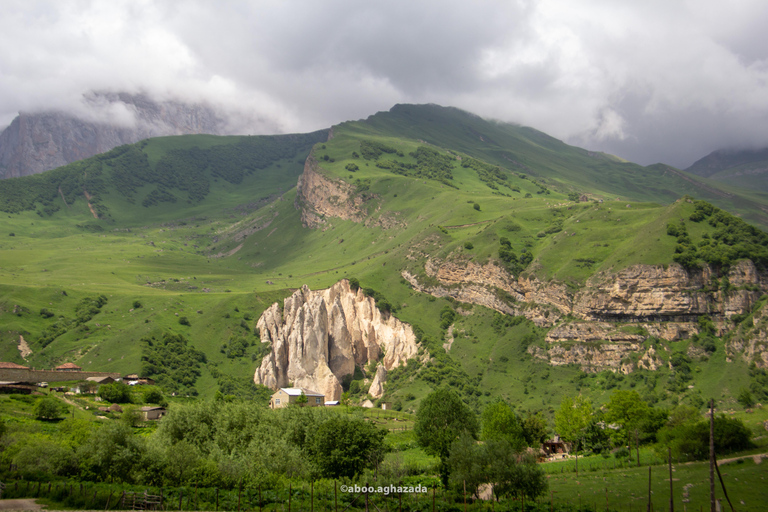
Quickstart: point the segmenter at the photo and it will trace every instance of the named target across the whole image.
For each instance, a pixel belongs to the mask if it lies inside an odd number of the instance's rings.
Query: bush
[[[189,326],[191,325],[187,317],[183,316],[184,317],[180,317],[178,322],[179,322],[180,325]]]
[[[121,382],[117,382],[110,384],[105,384],[100,386],[97,395],[104,400],[113,403],[129,403],[131,398],[130,393],[130,388],[128,385]]]
[[[465,242],[464,244],[464,248],[468,250],[472,250],[474,247],[474,245],[470,242]]]
[[[46,396],[38,401],[35,405],[34,410],[35,417],[40,420],[52,420],[59,419],[64,412],[65,406],[57,399],[51,396]]]
[[[473,208],[478,211],[482,210],[481,209],[480,205],[478,203],[474,203]]]

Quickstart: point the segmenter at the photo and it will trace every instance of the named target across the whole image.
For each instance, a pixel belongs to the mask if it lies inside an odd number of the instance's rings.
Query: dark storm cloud
[[[310,131],[349,119],[361,118],[401,102],[431,102],[460,107],[486,117],[529,125],[571,142],[647,164],[662,161],[683,167],[710,151],[725,146],[768,146],[768,38],[765,34],[768,6],[762,1],[715,2],[710,0],[625,2],[607,0],[373,2],[341,1],[186,1],[5,1],[0,27],[0,122],[7,124],[18,111],[55,108],[130,124],[131,112],[108,104],[95,111],[83,101],[83,93],[92,90],[145,91],[157,97],[210,102],[231,116],[233,132]]]

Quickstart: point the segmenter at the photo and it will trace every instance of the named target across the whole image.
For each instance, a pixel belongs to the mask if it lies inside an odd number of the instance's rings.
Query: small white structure
[[[310,407],[321,406],[325,405],[324,395],[315,391],[304,388],[281,388],[273,394],[270,400],[270,408],[273,409],[282,408],[294,403],[302,394],[307,398],[307,402],[303,405]]]

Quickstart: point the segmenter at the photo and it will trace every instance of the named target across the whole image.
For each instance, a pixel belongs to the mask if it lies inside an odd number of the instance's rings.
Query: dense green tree
[[[423,447],[426,453],[441,458],[440,471],[444,484],[447,484],[449,467],[447,463],[451,446],[463,432],[476,439],[479,428],[476,415],[461,399],[455,392],[447,388],[441,388],[434,391],[422,400],[417,413],[414,431],[418,444]]]
[[[384,440],[386,432],[360,419],[349,419],[337,415],[320,423],[310,437],[306,447],[308,454],[317,473],[325,478],[354,477],[360,474],[364,469],[377,467],[383,459],[385,449]]]
[[[513,496],[535,498],[547,490],[547,482],[543,471],[537,463],[534,457],[514,447],[505,439],[492,439],[478,445],[468,433],[464,433],[452,445],[448,463],[450,467],[450,481],[456,489],[463,490],[464,483],[470,493],[479,497],[479,487],[487,482],[491,485],[493,494],[497,497]]]
[[[565,396],[561,401],[559,409],[555,412],[555,429],[562,439],[569,442],[573,442],[579,440],[584,434],[592,421],[593,411],[591,401],[581,395],[573,397],[569,396]]]
[[[129,403],[131,400],[131,387],[122,382],[115,382],[110,384],[104,384],[100,386],[97,395],[104,400],[111,403]]]
[[[513,447],[521,447],[525,445],[525,439],[523,435],[523,429],[520,420],[510,406],[503,399],[499,399],[486,406],[481,416],[482,426],[481,436],[484,441],[496,440],[505,440]]]
[[[634,436],[639,430],[643,421],[647,418],[650,408],[646,402],[642,400],[638,392],[631,390],[617,390],[612,393],[606,406],[605,419],[608,423],[617,424],[620,428],[614,431],[614,438],[617,443],[628,444]]]
[[[35,418],[42,420],[52,420],[59,419],[64,414],[66,407],[61,401],[51,396],[46,396],[36,402],[34,409]]]
[[[527,445],[532,447],[537,448],[546,440],[549,434],[548,423],[541,411],[534,412],[528,411],[522,421],[523,436]]]
[[[87,476],[93,479],[107,481],[118,481],[130,483],[134,481],[135,473],[141,464],[144,448],[144,443],[142,438],[133,435],[131,427],[123,423],[115,422],[106,424],[94,430],[88,442],[80,447],[81,464]]]
[[[671,448],[673,458],[688,460],[703,460],[709,456],[709,442],[710,426],[708,420],[701,420],[697,412],[694,416],[686,415],[682,417],[672,418],[666,426],[660,429],[657,435],[658,443],[655,448],[660,457],[666,458],[668,448]],[[751,440],[752,433],[740,420],[720,415],[715,417],[714,424],[714,439],[715,449],[718,454],[748,449],[753,446]]]

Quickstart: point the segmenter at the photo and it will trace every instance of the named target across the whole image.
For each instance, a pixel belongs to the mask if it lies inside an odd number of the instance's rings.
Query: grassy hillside
[[[684,194],[720,198],[721,189],[664,166],[643,167],[569,146],[532,129],[486,122],[462,111],[432,106],[400,106],[365,120],[334,127],[332,140],[325,132],[298,136],[264,137],[187,136],[152,139],[40,175],[0,181],[0,359],[24,363],[17,346],[22,336],[31,350],[25,362],[41,368],[71,360],[88,369],[127,372],[141,371],[141,339],[170,331],[184,336],[208,357],[194,388],[209,397],[217,390],[247,385],[263,353],[254,326],[262,310],[306,283],[312,290],[326,287],[345,277],[355,277],[387,298],[399,318],[417,327],[434,360],[393,372],[388,398],[413,411],[419,399],[440,382],[452,384],[477,408],[499,395],[526,409],[551,412],[562,396],[582,388],[601,403],[613,388],[638,388],[652,400],[679,400],[667,389],[668,372],[585,376],[576,366],[551,367],[534,359],[526,350],[531,345],[543,346],[546,330],[521,317],[513,320],[488,309],[418,293],[400,276],[405,269],[429,284],[423,268],[428,258],[478,263],[499,262],[515,273],[559,282],[576,291],[594,273],[618,270],[635,263],[671,264],[679,241],[667,233],[667,224],[694,215],[696,204],[679,198]],[[323,176],[348,183],[360,198],[365,223],[328,216],[319,230],[303,227],[296,205],[296,181],[311,150]],[[695,375],[695,384],[717,382],[723,373],[715,357]],[[726,400],[750,382],[746,371],[728,373]],[[686,222],[696,244],[719,229],[715,224]],[[447,354],[442,348],[449,335],[441,324],[447,309],[453,312],[453,344]],[[83,304],[103,296],[106,300],[89,319],[79,319]],[[683,399],[696,400],[693,391]]]

